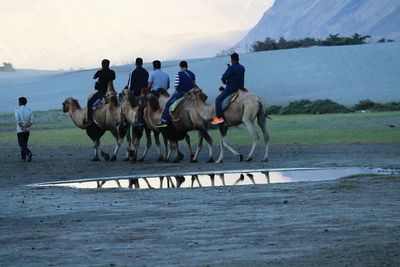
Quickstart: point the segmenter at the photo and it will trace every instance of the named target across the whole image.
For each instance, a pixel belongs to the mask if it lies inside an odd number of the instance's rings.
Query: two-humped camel
[[[112,161],[116,159],[116,156],[126,134],[127,130],[124,119],[121,115],[121,109],[112,82],[108,82],[108,87],[106,100],[103,106],[93,111],[93,115],[94,123],[88,126],[87,125],[87,107],[81,108],[78,101],[72,97],[68,97],[62,104],[63,105],[62,109],[64,113],[68,113],[71,119],[76,126],[82,129],[86,130],[87,135],[90,137],[94,144],[95,152],[92,161],[96,161],[100,160],[99,155],[99,151],[106,161],[110,159],[108,152],[106,153],[100,149],[100,139],[106,131],[110,131],[116,140],[117,142],[111,158]]]
[[[252,146],[246,161],[251,161],[256,147],[258,135],[254,125],[256,119],[259,126],[262,132],[265,145],[265,152],[262,161],[268,161],[269,139],[266,122],[265,108],[261,99],[256,95],[244,89],[239,89],[234,101],[230,103],[228,107],[224,112],[225,121],[218,125],[222,137],[221,142],[221,151],[217,163],[223,162],[224,153],[224,147],[228,148],[232,153],[242,161],[244,156],[228,144],[227,137],[227,132],[229,127],[241,124],[245,125],[252,138]],[[202,146],[202,141],[204,137],[209,145],[209,162],[212,162],[212,141],[207,132],[208,123],[214,116],[214,105],[206,105],[205,101],[207,97],[199,88],[194,88],[186,94],[186,98],[171,115],[171,120],[178,133],[184,131],[199,130],[199,141],[194,160],[197,160],[198,154]],[[169,135],[172,140],[176,134]]]

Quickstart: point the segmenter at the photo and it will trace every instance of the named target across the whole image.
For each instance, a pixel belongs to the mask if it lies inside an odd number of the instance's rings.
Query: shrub
[[[309,108],[309,113],[314,114],[338,113],[348,113],[352,110],[348,108],[329,99],[325,99],[323,100],[317,100],[313,102],[312,103]]]
[[[271,106],[266,109],[266,114],[273,114],[271,115],[279,114],[282,108],[282,106],[274,105]]]
[[[375,106],[377,104],[369,99],[364,99],[366,100],[360,100],[358,104],[354,105],[352,109],[356,111],[363,110],[372,110]]]
[[[284,115],[285,114],[305,114],[309,112],[309,107],[310,107],[312,102],[309,100],[302,99],[304,100],[294,101],[289,103],[289,105],[281,109],[280,114]]]

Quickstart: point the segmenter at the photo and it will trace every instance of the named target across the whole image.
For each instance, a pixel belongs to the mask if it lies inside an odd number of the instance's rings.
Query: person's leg
[[[160,123],[159,122],[158,127],[163,127],[167,126],[167,125],[170,120],[169,110],[171,105],[177,100],[184,95],[178,93],[174,93],[171,97],[167,102],[165,105],[162,115]]]
[[[29,157],[30,151],[27,147],[27,144],[29,136],[29,132],[21,132],[17,134],[18,138],[18,142],[20,147],[21,147],[21,159],[25,160],[28,155]]]
[[[211,122],[211,124],[218,124],[224,122],[223,115],[222,104],[226,97],[230,95],[232,91],[226,88],[216,99],[215,104],[216,116]]]
[[[25,152],[27,156],[27,161],[30,162],[32,158],[32,154],[29,148],[28,149],[28,144],[30,133],[28,130],[26,133],[25,131],[25,146],[26,152]]]
[[[23,148],[23,132],[19,133],[17,133],[17,137],[18,143],[20,147],[20,152],[21,158],[22,160],[26,160],[26,156],[25,152]]]

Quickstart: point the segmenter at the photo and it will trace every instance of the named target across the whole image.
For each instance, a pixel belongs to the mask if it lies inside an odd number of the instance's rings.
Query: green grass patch
[[[385,143],[400,142],[400,111],[392,112],[377,112],[334,114],[304,115],[273,115],[271,120],[267,122],[270,136],[271,144],[337,144],[360,143]],[[41,114],[36,121],[32,129],[30,143],[41,144],[56,144],[60,145],[77,144],[92,144],[84,131],[75,127],[69,118],[52,110],[50,115],[46,114]],[[9,121],[12,117],[7,120],[3,116],[0,122],[0,144],[7,144],[16,142],[15,124]],[[228,139],[231,144],[249,144],[252,140],[243,124],[237,127],[233,127],[228,130]],[[213,139],[215,145],[221,141],[219,130],[214,129],[209,131]],[[115,140],[108,131],[102,139],[102,144],[114,144]],[[191,132],[192,145],[197,141],[197,133]],[[263,143],[261,132],[257,127],[260,138],[257,143]]]

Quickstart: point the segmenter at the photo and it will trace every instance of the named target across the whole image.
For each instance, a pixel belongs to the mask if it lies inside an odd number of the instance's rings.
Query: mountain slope
[[[262,18],[258,23],[239,43],[240,51],[248,50],[255,41],[263,41],[267,36],[276,39],[283,35],[286,39],[295,39],[307,37],[324,38],[331,34],[339,34],[343,36],[349,36],[355,33],[372,36],[375,40],[382,38],[386,38],[400,40],[400,1],[396,0],[384,0],[380,1],[372,0],[332,0],[328,1],[324,0],[276,0],[273,6],[265,12]]]
[[[360,100],[369,99],[379,102],[400,101],[400,77],[399,73],[400,59],[400,42],[389,43],[330,47],[316,47],[241,54],[240,62],[246,67],[245,87],[262,97],[267,105],[286,104],[290,101],[305,99],[315,100],[328,98],[340,103],[349,105],[356,104]],[[41,72],[18,70],[14,72],[0,72],[0,113],[11,113],[15,109],[18,97],[27,96],[30,107],[34,110],[60,109],[62,101],[67,97],[72,96],[78,99],[82,105],[85,105],[87,97],[93,90],[94,81],[92,77],[96,70],[88,70],[68,72]],[[230,62],[229,57],[216,57],[203,59],[189,60],[189,67],[196,75],[197,84],[209,95],[209,101],[214,101],[218,93],[218,87],[222,84],[220,79],[222,74],[226,69],[226,64]],[[120,91],[127,83],[131,65],[112,67],[116,72],[115,88]],[[179,69],[179,61],[163,61],[163,70],[173,77]],[[147,63],[143,66],[151,72],[151,64]]]

